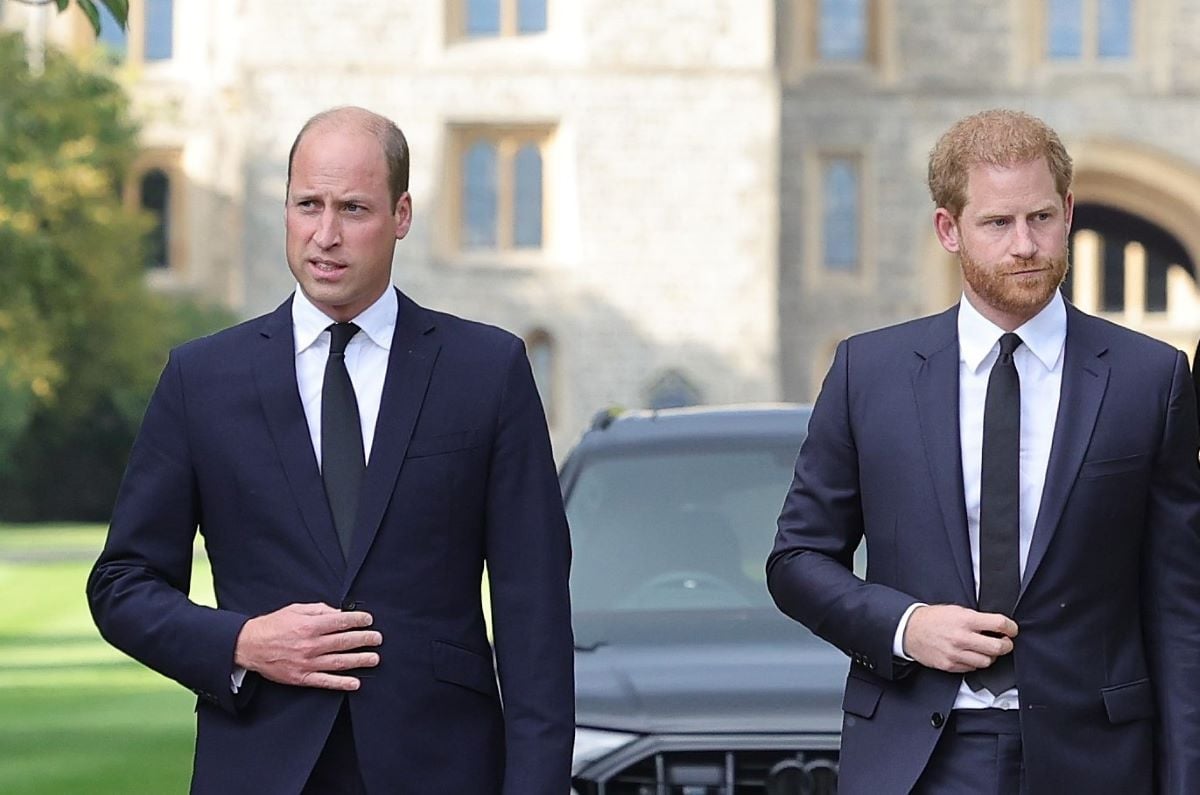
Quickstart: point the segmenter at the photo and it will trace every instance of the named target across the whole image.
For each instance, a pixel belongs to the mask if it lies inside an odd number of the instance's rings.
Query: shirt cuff
[[[237,694],[243,683],[248,670],[236,665],[231,674],[231,689],[233,694]],[[907,613],[902,620],[903,623],[907,618]]]
[[[909,656],[905,653],[903,642],[907,625],[913,612],[919,607],[928,606],[924,603],[917,602],[909,606],[900,618],[893,640],[893,656],[904,661],[912,662],[913,658]]]

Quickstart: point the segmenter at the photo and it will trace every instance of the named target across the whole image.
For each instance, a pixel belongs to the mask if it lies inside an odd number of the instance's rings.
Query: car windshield
[[[765,584],[764,563],[773,541],[775,522],[790,482],[799,439],[733,443],[688,444],[685,448],[644,450],[614,449],[584,461],[566,497],[574,550],[571,589],[575,611],[705,610],[768,607],[772,604]]]

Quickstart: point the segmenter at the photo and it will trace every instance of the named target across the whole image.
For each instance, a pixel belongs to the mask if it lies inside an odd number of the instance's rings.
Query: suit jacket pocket
[[[478,430],[467,430],[459,432],[417,438],[413,438],[410,442],[406,455],[407,459],[432,456],[475,447],[480,444]]]
[[[852,675],[847,678],[842,706],[844,711],[867,719],[872,718],[882,694],[882,687],[875,683]]]
[[[1144,453],[1117,458],[1091,461],[1084,461],[1081,467],[1079,475],[1080,479],[1096,479],[1116,475],[1141,469],[1146,459]]]
[[[1152,718],[1156,711],[1152,686],[1149,679],[1140,679],[1128,683],[1102,688],[1101,693],[1110,722],[1114,724]]]
[[[469,688],[485,695],[497,695],[498,687],[491,659],[476,652],[451,643],[434,640],[432,644],[432,653],[433,671],[435,679]]]

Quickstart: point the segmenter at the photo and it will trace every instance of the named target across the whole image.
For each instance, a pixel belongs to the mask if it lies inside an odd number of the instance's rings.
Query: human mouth
[[[314,259],[309,261],[310,268],[319,276],[332,276],[340,273],[348,267],[346,264],[334,261],[319,259]]]

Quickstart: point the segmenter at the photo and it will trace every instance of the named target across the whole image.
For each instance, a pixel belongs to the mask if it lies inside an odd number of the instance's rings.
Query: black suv
[[[572,784],[577,795],[825,795],[836,791],[842,689],[848,666],[847,658],[777,611],[765,587],[764,562],[772,544],[775,521],[791,479],[795,457],[806,432],[809,409],[798,405],[635,412],[600,415],[566,460],[560,474],[575,548],[571,584],[576,641],[577,727]]]

